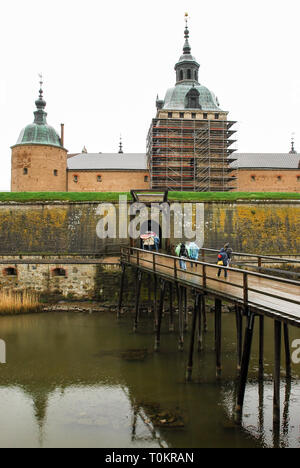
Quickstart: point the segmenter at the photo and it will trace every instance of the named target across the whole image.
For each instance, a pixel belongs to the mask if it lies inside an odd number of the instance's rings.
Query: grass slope
[[[49,201],[60,201],[87,202],[91,201],[108,202],[119,202],[119,195],[127,195],[128,201],[132,201],[131,193],[121,192],[73,192],[0,192],[0,202],[19,202],[24,203],[28,202]],[[226,201],[233,202],[239,200],[300,200],[300,193],[270,192],[169,192],[169,201],[193,202],[200,201]]]

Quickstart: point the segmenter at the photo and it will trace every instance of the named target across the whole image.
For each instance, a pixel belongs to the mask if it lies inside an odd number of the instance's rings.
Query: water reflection
[[[0,367],[0,447],[7,447],[203,447],[253,447],[268,446],[299,447],[300,381],[282,381],[282,423],[276,432],[273,427],[273,388],[269,373],[264,383],[257,383],[255,342],[249,383],[246,393],[243,424],[241,428],[231,422],[236,400],[236,358],[234,316],[229,314],[223,317],[223,378],[218,384],[215,378],[215,363],[213,317],[208,317],[208,331],[204,340],[204,352],[195,355],[194,380],[188,384],[184,380],[187,358],[186,352],[177,353],[177,335],[169,334],[167,320],[162,331],[161,350],[159,354],[153,353],[153,323],[144,316],[138,334],[132,334],[132,321],[129,316],[118,325],[111,314],[98,314],[90,316],[81,314],[55,314],[0,318],[1,338],[7,342],[7,364]],[[271,371],[272,353],[267,331],[265,368]]]

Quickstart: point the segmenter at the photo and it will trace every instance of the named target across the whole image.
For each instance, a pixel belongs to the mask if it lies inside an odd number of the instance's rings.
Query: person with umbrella
[[[187,270],[186,262],[185,259],[189,257],[188,251],[185,244],[184,243],[180,243],[176,248],[175,251],[178,257],[179,255],[180,259],[180,262],[179,260],[180,266],[180,268],[185,271]]]
[[[191,260],[197,261],[199,257],[199,250],[200,250],[198,246],[195,242],[191,242],[187,247],[188,253]],[[191,267],[193,270],[193,263],[191,263]],[[197,264],[196,267],[197,269]]]

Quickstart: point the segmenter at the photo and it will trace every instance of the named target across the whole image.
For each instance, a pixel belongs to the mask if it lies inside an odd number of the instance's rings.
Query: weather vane
[[[43,77],[42,73],[39,73],[38,75],[40,79],[40,84],[42,88],[43,82]]]

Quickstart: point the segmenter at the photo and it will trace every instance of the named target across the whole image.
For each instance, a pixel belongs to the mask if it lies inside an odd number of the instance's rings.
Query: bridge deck
[[[218,266],[202,262],[196,262],[186,261],[187,268],[186,272],[180,269],[178,257],[174,257],[155,253],[142,251],[138,249],[123,249],[121,262],[140,267],[144,271],[153,273],[177,283],[205,291],[206,293],[221,297],[233,302],[245,305],[254,309],[259,313],[270,316],[275,319],[283,320],[295,326],[300,327],[300,282],[292,280],[284,279],[249,271],[232,268],[228,268],[228,277],[226,281],[222,270],[221,278],[217,278]]]

